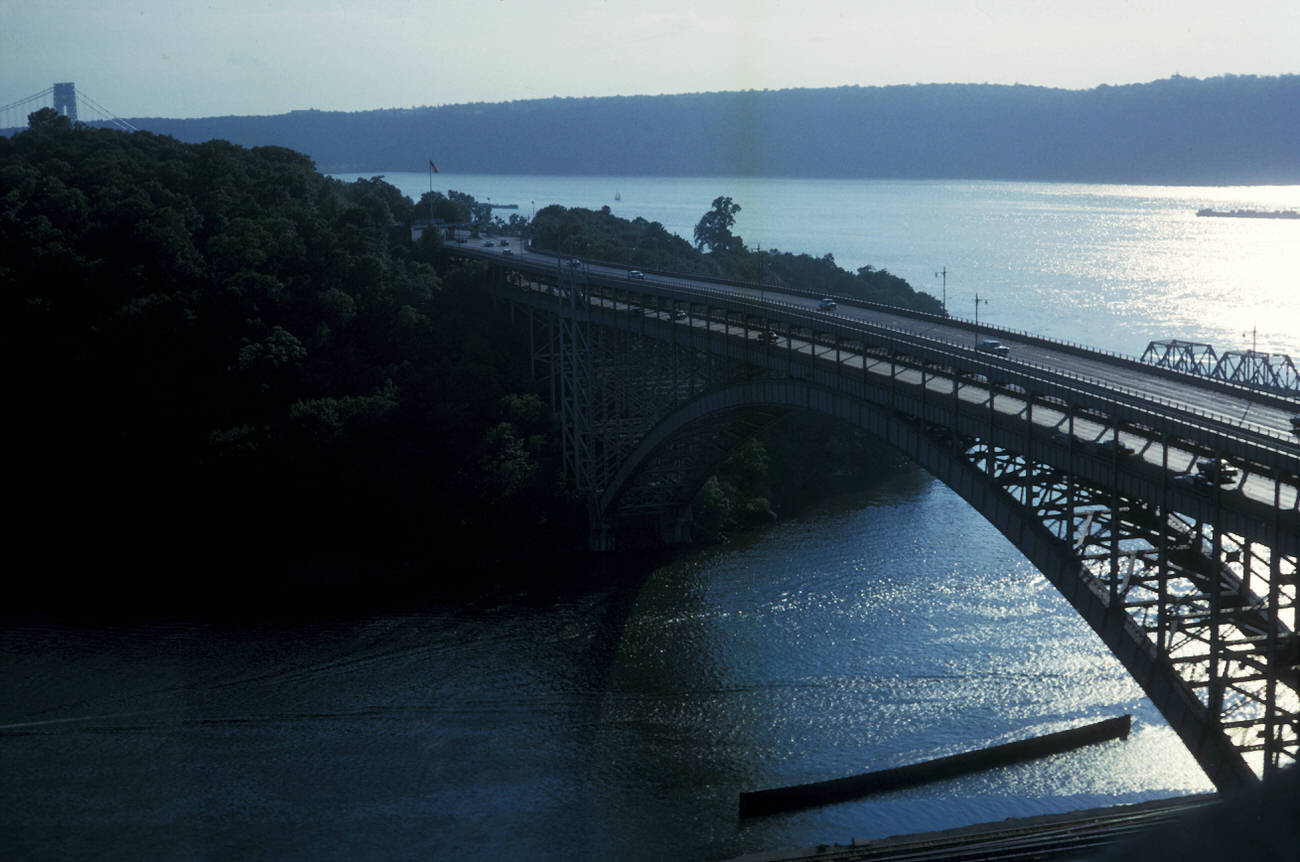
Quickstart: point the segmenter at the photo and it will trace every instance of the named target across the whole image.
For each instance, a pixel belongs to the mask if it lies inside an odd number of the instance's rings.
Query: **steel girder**
[[[1218,356],[1210,344],[1172,340],[1152,340],[1139,359],[1155,366],[1287,395],[1300,395],[1300,373],[1290,355],[1264,353],[1253,350],[1243,351],[1227,351]]]
[[[1208,375],[1213,378],[1235,383],[1243,384],[1283,394],[1295,395],[1300,394],[1300,373],[1289,355],[1263,353],[1252,351],[1225,351]]]
[[[1104,612],[1089,620],[1134,674],[1219,788],[1231,788],[1295,762],[1300,749],[1300,700],[1297,677],[1296,602],[1297,556],[1274,553],[1267,545],[1242,539],[1165,507],[1123,497],[1049,465],[1034,462],[1013,451],[975,441],[962,449],[964,458],[1070,549],[1080,568],[1080,578]]]
[[[688,339],[664,340],[619,327],[598,325],[603,309],[595,312],[586,304],[580,286],[572,276],[551,289],[557,302],[554,311],[541,313],[529,308],[533,363],[547,366],[552,401],[561,415],[564,466],[577,491],[589,501],[594,546],[606,551],[613,548],[612,519],[625,516],[674,515],[689,504],[693,495],[682,495],[702,465],[713,465],[757,427],[746,417],[703,423],[688,437],[677,439],[649,469],[641,471],[633,488],[621,489],[618,513],[601,503],[620,469],[629,463],[629,455],[658,421],[677,406],[726,381],[753,374],[754,368],[692,346]]]
[[[1199,375],[1209,375],[1217,363],[1217,357],[1213,347],[1208,344],[1171,339],[1151,341],[1139,360],[1156,366]]]

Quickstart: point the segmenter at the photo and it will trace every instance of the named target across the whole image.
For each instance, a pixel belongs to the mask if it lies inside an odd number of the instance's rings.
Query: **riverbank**
[[[1090,858],[1102,850],[1146,834],[1158,828],[1218,806],[1219,798],[1213,794],[1199,794],[1136,804],[1087,809],[1079,811],[975,824],[965,827],[869,840],[850,839],[847,845],[825,844],[816,847],[748,854],[731,862],[882,862],[953,859],[1052,862],[1059,860]]]
[[[1294,815],[1300,808],[1300,770],[1292,767],[1273,774],[1256,786],[1226,799],[1214,793],[1193,794],[1144,802],[976,824],[958,828],[864,840],[851,839],[847,845],[824,844],[809,848],[746,854],[731,862],[875,862],[941,860],[951,859],[1048,862],[1087,859],[1096,862],[1126,862],[1137,857],[1147,862],[1188,862],[1192,860],[1249,859],[1259,862],[1293,862],[1300,839],[1300,822]]]

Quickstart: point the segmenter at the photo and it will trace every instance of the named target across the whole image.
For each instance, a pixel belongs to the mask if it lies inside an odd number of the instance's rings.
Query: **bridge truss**
[[[565,425],[565,458],[575,482],[590,501],[593,547],[609,549],[639,531],[670,542],[689,539],[690,502],[704,480],[742,439],[793,411],[811,410],[838,417],[886,440],[954,489],[1011,540],[1064,595],[1133,675],[1220,790],[1235,789],[1296,761],[1300,751],[1300,644],[1296,636],[1297,579],[1300,556],[1300,460],[1292,445],[1244,439],[1229,447],[1219,429],[1137,404],[1125,404],[1095,386],[1000,364],[973,351],[737,297],[612,284],[557,265],[554,272],[502,272],[501,293],[529,316],[535,370],[546,372]],[[1235,483],[1198,480],[1187,470],[1197,458],[1227,454],[1243,469]]]
[[[1171,339],[1151,341],[1140,359],[1159,367],[1289,395],[1300,396],[1300,374],[1291,356],[1287,354],[1273,354],[1251,350],[1226,351],[1219,356],[1210,344]]]

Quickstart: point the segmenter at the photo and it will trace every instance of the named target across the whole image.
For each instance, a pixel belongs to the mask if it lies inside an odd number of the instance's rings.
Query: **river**
[[[465,191],[481,201],[517,205],[519,210],[496,210],[500,217],[525,216],[550,203],[597,209],[607,205],[616,216],[657,221],[687,240],[715,197],[728,196],[741,206],[733,231],[751,247],[833,256],[840,266],[851,271],[866,265],[886,269],[940,299],[946,293],[948,310],[957,317],[974,317],[976,296],[989,301],[978,309],[981,321],[1138,356],[1152,340],[1173,338],[1213,344],[1217,351],[1252,349],[1300,355],[1300,220],[1196,217],[1197,209],[1300,210],[1300,186],[1197,187],[933,180],[805,180],[715,177],[697,178],[493,176],[388,172],[383,177],[416,201],[428,189]]]
[[[568,571],[561,588],[543,573],[505,588],[484,581],[466,600],[419,599],[395,608],[304,621],[136,622],[111,627],[16,620],[0,631],[0,807],[0,843],[14,859],[720,859],[764,849],[813,845],[1206,791],[1210,785],[1140,690],[1059,595],[1005,540],[949,490],[913,466],[886,473],[872,488],[656,567],[634,560]],[[1257,317],[1260,342],[1295,351],[1300,243],[1277,238],[1300,223],[1194,218],[1198,206],[1292,208],[1300,189],[1178,190],[979,183],[883,183],[889,193],[866,209],[837,196],[835,182],[737,181],[564,178],[574,196],[546,198],[561,178],[439,176],[440,185],[505,202],[593,206],[602,198],[621,214],[642,214],[686,235],[715,195],[730,194],[745,208],[735,230],[752,244],[833,254],[842,265],[881,265],[938,294],[932,272],[947,264],[950,306],[966,291],[989,295],[989,321],[1135,353],[1156,332],[1238,348],[1250,306],[1207,261],[1254,261],[1272,298]],[[1015,739],[1123,713],[1135,716],[1131,737],[1032,763],[820,809],[741,822],[735,809],[740,791],[839,776]],[[484,577],[471,562],[449,560],[439,578],[469,584]],[[919,190],[906,226],[886,218]],[[418,197],[429,178],[409,174],[405,191]],[[1095,227],[1106,211],[1118,224]]]

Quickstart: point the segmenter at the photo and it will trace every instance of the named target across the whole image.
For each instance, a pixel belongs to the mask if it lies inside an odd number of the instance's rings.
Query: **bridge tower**
[[[53,107],[55,111],[65,116],[74,124],[78,121],[77,113],[75,82],[64,82],[53,84]]]

